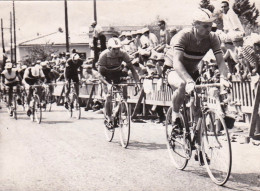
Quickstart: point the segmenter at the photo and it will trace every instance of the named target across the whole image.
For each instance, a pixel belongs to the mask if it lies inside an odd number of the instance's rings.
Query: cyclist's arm
[[[220,70],[220,75],[224,75],[222,76],[226,77],[228,76],[228,71],[229,71],[227,66],[223,58],[223,54],[221,53],[217,54],[215,54],[217,65],[218,63],[219,72]]]
[[[20,83],[22,82],[22,79],[19,72],[17,71],[16,70],[16,74],[18,78]]]
[[[2,73],[1,75],[2,79],[2,83],[5,84],[5,77]]]
[[[101,83],[108,85],[109,85],[109,84],[101,74],[99,76],[99,81],[100,79]]]
[[[139,77],[131,62],[127,62],[127,66],[131,71],[134,79],[137,85],[139,85],[137,84],[141,81],[139,81]]]
[[[188,83],[190,82],[194,82],[194,80],[192,78],[188,73],[186,69],[183,64],[183,58],[184,52],[175,49],[173,53],[173,65],[175,70],[182,79]]]

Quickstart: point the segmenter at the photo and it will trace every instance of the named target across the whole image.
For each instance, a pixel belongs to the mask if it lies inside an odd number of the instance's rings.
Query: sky
[[[189,25],[192,20],[192,14],[197,7],[199,6],[200,0],[97,0],[97,13],[98,23],[102,26],[109,26],[130,25],[144,26],[156,21],[157,18],[165,19],[169,25]],[[15,0],[16,18],[17,41],[20,42],[31,39],[36,37],[37,33],[42,35],[54,32],[60,27],[65,29],[64,12],[64,0],[50,1],[47,0],[35,1]],[[69,33],[77,33],[88,32],[88,28],[93,18],[93,0],[68,0]],[[0,18],[3,18],[4,28],[8,28],[9,26],[10,11],[12,11],[12,1],[6,0],[0,0]],[[221,0],[210,0],[216,6],[214,7],[219,8]],[[5,38],[9,39],[9,30],[5,30]],[[250,0],[251,2],[255,1],[258,2],[258,7],[260,10],[260,0]]]

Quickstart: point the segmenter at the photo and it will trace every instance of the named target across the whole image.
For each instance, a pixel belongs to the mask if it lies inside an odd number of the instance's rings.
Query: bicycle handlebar
[[[221,87],[221,84],[219,83],[213,83],[211,84],[207,84],[195,85],[195,89],[199,89],[211,87]]]

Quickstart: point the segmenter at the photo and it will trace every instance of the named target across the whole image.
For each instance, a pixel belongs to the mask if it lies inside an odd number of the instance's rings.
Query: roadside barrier
[[[260,98],[260,94],[259,77],[257,76],[252,77],[251,80],[242,81],[235,76],[232,76],[232,89],[230,93],[226,109],[227,116],[231,116],[233,118],[237,118],[237,120],[243,120],[246,124],[250,125],[249,136],[252,137],[256,136],[260,136],[259,107]],[[129,86],[127,92],[128,97],[127,102],[129,103],[136,104],[133,112],[132,117],[135,117],[142,103],[144,109],[146,105],[167,106],[165,107],[171,106],[172,92],[171,88],[164,83],[160,86],[161,82],[157,79],[147,79],[147,81],[142,81],[146,84],[139,93],[138,95],[134,95],[135,93],[135,89],[133,86]],[[80,87],[79,96],[82,99],[86,99],[87,101],[86,107],[88,107],[91,100],[96,99],[100,100],[104,100],[104,95],[102,84],[98,83],[85,83]],[[63,91],[63,82],[59,85],[58,83],[54,91],[54,95],[60,97],[64,96]],[[212,97],[208,97],[208,103],[214,105],[214,96],[210,96]]]

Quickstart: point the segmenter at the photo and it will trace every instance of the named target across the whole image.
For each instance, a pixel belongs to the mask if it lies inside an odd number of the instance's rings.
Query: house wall
[[[75,49],[80,53],[85,53],[86,55],[86,57],[88,57],[92,54],[89,52],[91,52],[89,44],[71,44],[70,46],[70,50]],[[19,46],[18,47],[18,60],[22,60],[25,56],[29,55],[29,49],[32,48],[33,45],[29,46],[25,46],[21,45]],[[64,45],[53,45],[52,48],[58,53],[62,52],[66,52],[66,46]]]

